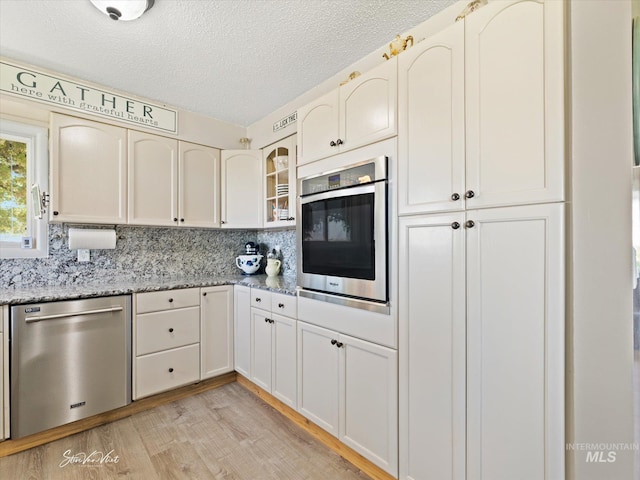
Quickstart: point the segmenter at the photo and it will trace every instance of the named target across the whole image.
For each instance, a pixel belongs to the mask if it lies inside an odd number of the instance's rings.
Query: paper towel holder
[[[68,226],[66,236],[68,243],[69,250],[91,250],[116,249],[117,237],[115,228],[97,228],[93,227],[85,228],[79,228]]]

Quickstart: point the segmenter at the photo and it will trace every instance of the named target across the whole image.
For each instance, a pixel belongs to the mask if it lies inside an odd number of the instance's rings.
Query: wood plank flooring
[[[78,480],[93,479],[174,480],[191,479],[258,480],[369,479],[366,475],[237,383],[232,383],[211,390],[16,454],[0,458],[0,477],[4,480]],[[97,452],[83,463],[83,454],[90,455]]]

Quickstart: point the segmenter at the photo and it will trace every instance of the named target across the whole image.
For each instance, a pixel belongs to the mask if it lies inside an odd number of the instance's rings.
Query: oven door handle
[[[341,189],[331,190],[315,194],[309,194],[301,197],[301,204],[322,200],[353,196],[362,194],[375,193],[376,182],[375,182],[364,185]]]

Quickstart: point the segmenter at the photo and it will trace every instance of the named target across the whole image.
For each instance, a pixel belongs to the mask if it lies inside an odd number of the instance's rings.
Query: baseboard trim
[[[236,381],[236,372],[231,372],[214,378],[205,380],[195,384],[189,385],[138,400],[134,401],[129,405],[84,419],[57,427],[15,440],[10,439],[0,442],[0,458],[17,453],[102,425],[166,404],[200,393],[217,388]]]
[[[375,480],[394,480],[397,479],[346,445],[314,423],[258,386],[240,374],[237,374],[236,380],[239,384],[262,400],[308,433],[316,439]]]

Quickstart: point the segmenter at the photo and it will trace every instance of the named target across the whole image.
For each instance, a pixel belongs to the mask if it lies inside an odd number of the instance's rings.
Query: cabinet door
[[[294,135],[263,149],[264,176],[265,180],[263,188],[265,193],[263,219],[264,227],[281,227],[295,225],[296,191],[296,135]]]
[[[397,56],[340,87],[339,92],[339,137],[340,151],[346,151],[396,135],[397,83]]]
[[[249,287],[239,286],[234,286],[234,362],[235,370],[247,378],[251,378],[251,292]]]
[[[223,228],[262,228],[262,155],[260,150],[226,150],[221,152],[221,223]]]
[[[425,213],[434,211],[462,210],[464,206],[465,176],[464,63],[464,22],[457,22],[443,31],[424,40],[398,57],[399,77],[399,204],[399,214]]]
[[[129,131],[128,151],[129,155],[128,210],[130,224],[167,226],[178,225],[177,210],[178,167],[178,144],[177,140],[135,131]]]
[[[210,287],[201,289],[200,310],[201,380],[233,371],[233,316],[234,312],[233,305],[233,287],[226,286]]]
[[[51,173],[50,220],[64,222],[101,223],[123,224],[127,222],[127,142],[126,129],[96,122],[55,114],[51,114]]]
[[[490,480],[522,478],[525,471],[527,478],[551,480],[564,477],[564,348],[563,205],[559,204],[539,205],[470,211],[467,218],[476,224],[467,230],[467,480]]]
[[[342,376],[340,372],[340,351],[332,341],[338,339],[338,333],[298,321],[298,363],[298,411],[303,415],[336,437],[339,435],[339,420],[340,394],[339,383]]]
[[[465,18],[465,33],[467,144],[467,189],[474,192],[475,196],[467,201],[467,208],[563,200],[564,144],[564,101],[563,16],[564,2],[516,0],[491,3]]]
[[[271,393],[277,398],[295,410],[297,406],[296,395],[297,397],[297,370],[296,365],[297,331],[296,320],[272,313],[271,317],[274,322],[272,326],[272,388]]]
[[[401,218],[399,225],[399,330],[400,374],[399,380],[400,416],[400,479],[465,480],[465,396],[466,318],[464,213],[455,213],[450,215],[435,215]]]
[[[0,440],[3,440],[5,438],[4,431],[4,389],[5,365],[4,360],[4,341],[3,334],[0,330]],[[0,308],[0,327],[2,323],[2,311]]]
[[[336,143],[339,137],[338,89],[334,89],[313,102],[298,109],[298,137],[300,148],[298,159],[298,165],[303,164],[338,153],[339,149]]]
[[[252,308],[251,311],[251,380],[256,384],[268,392],[271,392],[272,384],[272,327],[270,313],[263,310]]]
[[[395,477],[397,477],[398,461],[398,392],[397,351],[344,335],[340,335],[338,346],[342,356],[344,378],[340,379],[342,390],[340,412],[340,440]]]
[[[219,160],[220,150],[213,148],[179,141],[179,221],[181,226],[192,227],[220,227],[220,179],[219,175],[220,165]]]

